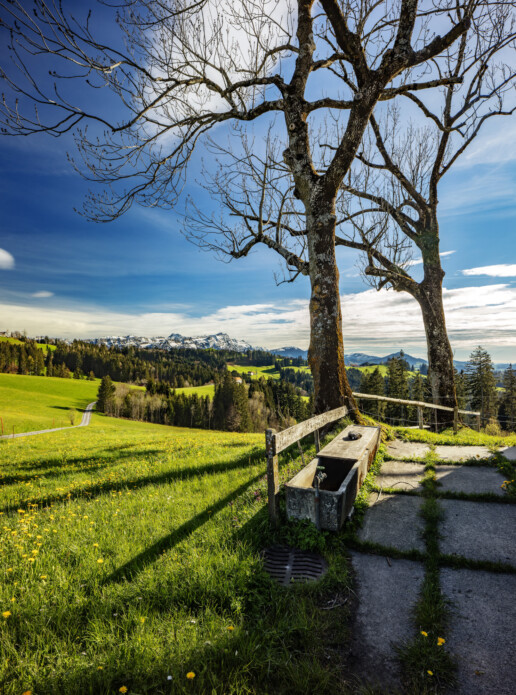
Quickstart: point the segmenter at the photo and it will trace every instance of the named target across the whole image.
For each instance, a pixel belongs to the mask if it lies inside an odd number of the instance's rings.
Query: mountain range
[[[231,338],[228,334],[220,332],[216,334],[193,337],[186,337],[176,333],[165,336],[149,337],[129,335],[125,336],[111,336],[92,339],[88,341],[97,344],[104,344],[110,347],[129,347],[162,349],[166,350],[176,348],[205,349],[209,348],[220,350],[243,352],[250,350],[263,350],[281,357],[298,357],[307,358],[307,351],[293,346],[270,349],[253,346],[246,341]],[[346,366],[361,366],[365,364],[386,364],[391,358],[400,356],[400,351],[382,357],[363,353],[354,353],[344,354]],[[408,363],[411,370],[419,370],[422,366],[427,365],[427,360],[404,353],[404,358]],[[463,361],[454,360],[454,366],[459,370],[464,369],[467,363]],[[494,365],[497,370],[502,370],[508,367],[508,363],[499,363]]]

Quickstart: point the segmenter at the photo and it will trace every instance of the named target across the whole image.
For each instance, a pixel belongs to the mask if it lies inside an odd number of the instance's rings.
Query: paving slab
[[[456,492],[461,492],[469,494],[478,493],[491,493],[502,496],[507,494],[501,487],[505,477],[495,468],[480,466],[462,466],[442,464],[436,467],[436,476],[441,485],[440,490]]]
[[[439,501],[444,511],[444,518],[440,525],[441,540],[440,545],[441,552],[445,554],[453,554],[477,560],[508,563],[516,567],[516,505],[449,500],[444,499]]]
[[[400,688],[400,670],[394,647],[409,639],[414,631],[411,621],[411,612],[420,592],[424,573],[423,564],[406,560],[398,560],[352,552],[351,556],[357,582],[358,605],[353,626],[352,658],[355,669],[363,682],[380,687],[384,693],[387,687]],[[403,595],[402,601],[395,598]]]
[[[420,480],[424,474],[424,464],[391,460],[383,462],[380,473],[376,477],[376,484],[381,487],[394,487],[397,489],[406,489],[421,490]]]
[[[400,440],[394,440],[388,444],[387,451],[389,455],[395,458],[414,459],[412,458],[418,459],[423,458],[430,449],[430,448],[427,444],[416,442],[404,442]]]
[[[463,446],[439,445],[435,447],[435,451],[439,459],[447,461],[463,461],[471,459],[486,459],[491,457],[492,455],[491,451],[486,447],[482,446]]]
[[[510,461],[516,461],[516,446],[511,446],[513,447],[501,447],[499,451],[502,455]]]
[[[362,541],[367,541],[406,551],[414,549],[424,552],[425,546],[422,537],[424,525],[419,513],[423,498],[403,495],[377,493],[370,494],[369,501],[370,507],[366,511],[362,527],[358,533],[358,538]]]
[[[452,603],[452,612],[446,645],[458,661],[458,684],[453,690],[453,695],[515,695],[516,685],[514,670],[516,647],[516,576],[469,570],[454,570],[446,568],[441,570],[441,587],[444,594]]]

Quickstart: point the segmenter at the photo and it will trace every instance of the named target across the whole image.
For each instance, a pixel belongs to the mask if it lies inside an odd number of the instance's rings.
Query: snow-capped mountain
[[[149,337],[129,335],[125,336],[110,336],[93,339],[87,341],[96,344],[104,344],[110,347],[115,347],[119,348],[128,347],[162,349],[166,350],[176,348],[204,349],[211,348],[219,350],[227,350],[240,352],[244,352],[248,350],[259,350],[264,348],[255,348],[245,341],[231,338],[225,333],[220,333],[212,335],[193,337],[185,337],[177,333],[172,333],[168,337],[162,336]]]

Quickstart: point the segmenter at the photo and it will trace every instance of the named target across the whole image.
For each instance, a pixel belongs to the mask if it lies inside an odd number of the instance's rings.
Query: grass
[[[349,638],[348,606],[324,610],[336,598],[348,595],[351,580],[346,558],[330,538],[319,539],[330,570],[322,582],[285,589],[273,583],[263,571],[260,553],[268,544],[293,540],[310,544],[314,540],[301,525],[284,523],[277,533],[270,532],[267,517],[263,435],[197,431],[108,418],[94,412],[90,427],[0,442],[0,504],[2,543],[0,554],[0,691],[5,695],[18,695],[27,690],[40,695],[63,693],[110,695],[126,687],[129,694],[223,693],[229,695],[282,693],[346,692],[342,644]],[[304,465],[295,452],[285,452],[280,469],[283,481]]]
[[[191,395],[196,394],[200,397],[208,396],[213,399],[215,388],[214,383],[201,386],[193,387],[176,388],[175,390],[177,394],[182,393],[186,395]]]
[[[55,350],[56,346],[51,344],[41,343],[37,343],[38,348],[42,349],[45,354],[50,350],[51,351]],[[17,339],[5,336],[0,336],[0,341],[2,341],[17,344],[23,344],[24,341]]]
[[[516,446],[516,433],[504,437],[490,435],[465,427],[459,429],[457,433],[453,433],[452,429],[445,430],[439,433],[430,432],[429,430],[424,430],[396,427],[394,429],[398,437],[405,441],[409,441],[422,442],[434,445],[447,445],[485,446],[492,450],[500,446]]]
[[[95,401],[100,381],[77,380],[52,377],[41,377],[24,375],[0,374],[0,416],[3,421],[4,434],[12,434],[13,430],[17,433],[63,426],[70,426],[68,412],[71,407],[81,411],[90,402]]]
[[[250,371],[254,372],[254,376],[250,376],[253,380],[263,378],[279,380],[280,378],[280,372],[275,369],[274,365],[258,366],[252,366],[246,365],[244,366],[231,364],[227,364],[227,369],[230,373],[234,371],[238,372],[240,374],[246,374]]]

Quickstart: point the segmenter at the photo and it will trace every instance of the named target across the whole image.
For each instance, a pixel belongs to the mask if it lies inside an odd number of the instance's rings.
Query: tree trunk
[[[457,407],[457,402],[453,361],[453,355],[447,332],[442,297],[442,281],[445,274],[441,267],[437,246],[437,253],[429,254],[430,258],[423,252],[424,269],[425,275],[416,297],[420,305],[426,334],[430,385],[434,403],[452,408]],[[437,410],[435,418],[437,429],[442,429],[453,426],[453,412]]]
[[[344,405],[350,410],[350,415],[357,423],[361,420],[357,405],[348,382],[344,362],[344,352],[339,285],[339,275],[335,254],[335,229],[336,219],[332,205],[321,205],[319,201],[313,206],[316,212],[307,215],[307,229],[311,288],[310,311],[310,323],[311,331],[308,358],[314,381],[314,413],[319,414]]]

